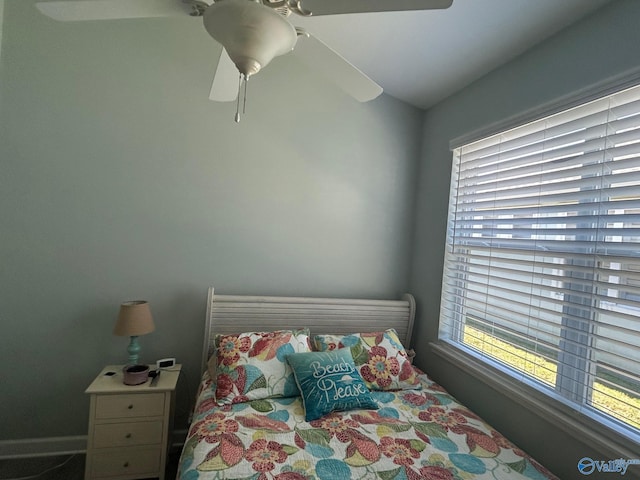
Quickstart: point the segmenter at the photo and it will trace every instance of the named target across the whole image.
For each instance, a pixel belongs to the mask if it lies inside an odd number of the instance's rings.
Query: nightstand
[[[90,394],[90,410],[85,475],[85,480],[99,479],[104,480],[120,480],[150,478],[156,477],[164,480],[167,454],[172,426],[175,392],[181,365],[176,365],[167,370],[163,370],[156,384],[152,387],[150,379],[141,385],[131,386],[123,384],[123,365],[109,365],[104,368],[84,393]]]

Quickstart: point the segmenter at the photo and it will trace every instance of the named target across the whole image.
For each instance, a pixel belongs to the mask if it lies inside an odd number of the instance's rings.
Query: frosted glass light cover
[[[221,43],[240,72],[248,77],[256,73],[267,65],[273,58],[290,52],[296,44],[297,34],[294,27],[281,15],[271,8],[258,3],[247,0],[226,0],[222,2],[216,2],[206,10],[203,18],[205,29],[216,40]]]

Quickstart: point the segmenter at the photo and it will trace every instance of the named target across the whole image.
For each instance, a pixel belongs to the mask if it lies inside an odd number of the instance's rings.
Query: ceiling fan
[[[303,16],[413,10],[440,9],[448,8],[454,0],[61,0],[36,3],[38,10],[51,18],[61,21],[110,20],[116,19],[162,17],[184,15],[203,18],[204,26],[208,33],[224,47],[219,58],[209,98],[215,101],[237,101],[236,122],[240,121],[240,92],[243,86],[245,103],[247,80],[262,69],[275,57],[292,52],[308,64],[328,74],[330,79],[358,101],[364,102],[374,99],[382,93],[381,87],[336,52],[302,28],[294,26],[289,20],[291,14]]]

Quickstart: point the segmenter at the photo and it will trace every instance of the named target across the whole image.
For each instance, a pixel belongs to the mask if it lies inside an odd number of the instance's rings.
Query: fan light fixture
[[[256,74],[274,58],[292,51],[295,46],[297,38],[296,29],[281,15],[271,8],[254,1],[242,0],[227,0],[216,2],[206,9],[203,20],[204,26],[208,33],[224,47],[240,74],[240,83],[245,82],[244,96],[246,102],[246,83],[250,76]],[[236,114],[236,122],[239,122],[239,110]]]
[[[303,28],[296,27],[289,22],[290,14],[302,16],[403,11],[416,11],[448,8],[454,0],[34,0],[36,8],[45,15],[57,21],[78,21],[181,16],[203,17],[204,26],[208,33],[224,47],[219,55],[209,99],[222,102],[237,100],[236,123],[240,120],[240,107],[241,95],[246,105],[247,91],[247,80],[270,63],[274,57],[286,54],[296,48],[295,54],[306,64],[326,74],[327,78],[355,99],[362,102],[373,100],[383,92],[378,84],[323,42],[307,33]],[[236,69],[239,73],[237,89],[234,80]],[[296,46],[299,36],[308,37]]]

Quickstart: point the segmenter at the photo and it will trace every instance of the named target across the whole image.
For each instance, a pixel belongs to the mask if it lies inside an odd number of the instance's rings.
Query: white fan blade
[[[236,100],[238,94],[239,82],[239,73],[235,65],[223,47],[217,66],[209,96],[210,100],[221,102],[228,102]]]
[[[442,9],[449,8],[454,0],[302,0],[301,5],[302,9],[311,12],[313,16],[320,15],[375,12],[413,10]]]
[[[57,1],[36,3],[37,10],[55,20],[64,21],[109,20],[118,19],[181,16],[188,15],[192,10],[192,6],[180,0],[84,0],[80,1]]]
[[[296,47],[293,52],[303,62],[323,75],[357,100],[363,102],[373,100],[381,94],[383,89],[376,83],[323,42],[312,36],[299,36]]]

